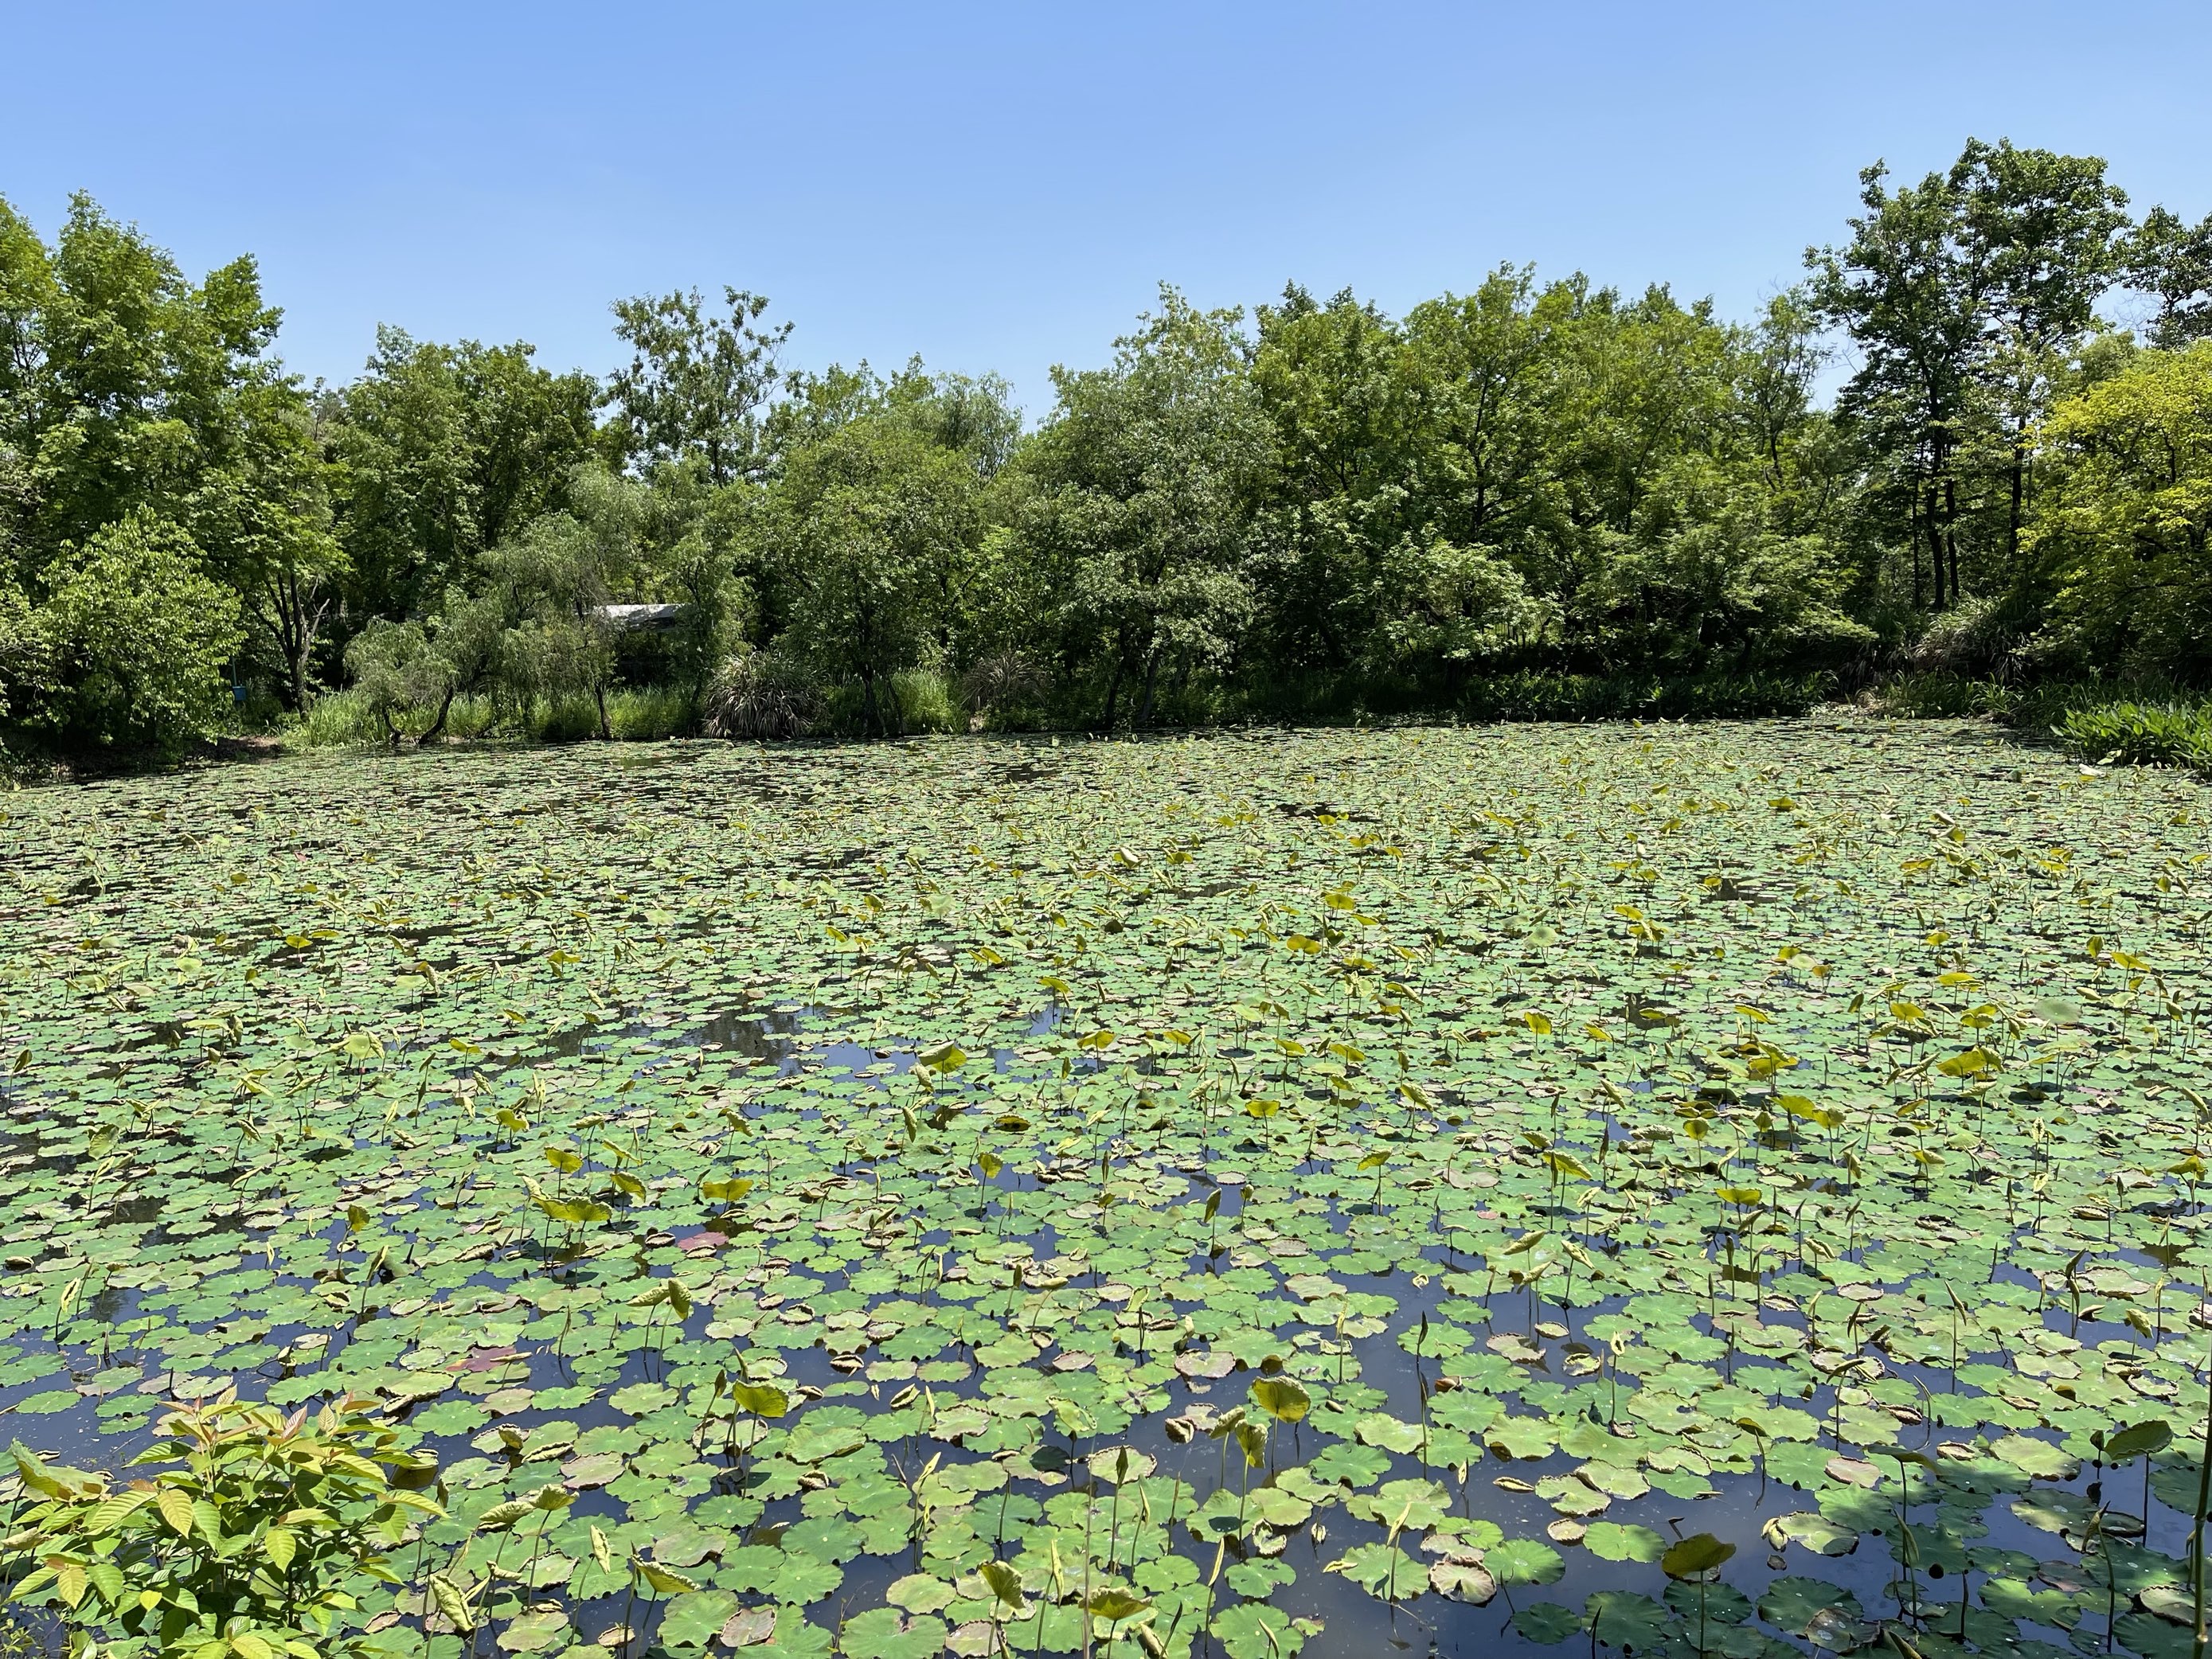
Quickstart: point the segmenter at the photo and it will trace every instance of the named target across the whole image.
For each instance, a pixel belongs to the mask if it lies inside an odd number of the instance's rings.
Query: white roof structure
[[[611,604],[594,607],[593,617],[620,630],[640,629],[659,630],[678,626],[689,607],[683,604]]]

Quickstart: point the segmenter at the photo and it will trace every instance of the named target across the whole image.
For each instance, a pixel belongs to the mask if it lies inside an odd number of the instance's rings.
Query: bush
[[[599,705],[593,698],[582,695],[571,695],[539,707],[530,724],[530,735],[544,743],[568,744],[598,738],[601,731]]]
[[[1039,708],[1051,689],[1050,677],[1026,654],[1018,651],[1002,651],[984,658],[968,671],[960,683],[961,702],[973,722],[1002,730],[1010,724],[1036,724]]]
[[[368,696],[356,688],[325,695],[314,700],[291,735],[291,741],[306,749],[339,748],[385,744],[387,740],[386,728]]]
[[[745,651],[732,655],[715,676],[707,695],[704,725],[710,735],[735,740],[777,741],[805,737],[822,725],[827,713],[825,700],[813,678],[801,665],[776,653]]]
[[[108,1644],[126,1639],[193,1659],[317,1659],[338,1614],[355,1607],[343,1582],[356,1573],[397,1582],[384,1556],[417,1523],[443,1512],[421,1489],[430,1485],[435,1468],[398,1449],[395,1434],[349,1399],[309,1419],[305,1407],[289,1419],[272,1407],[230,1401],[171,1413],[158,1425],[165,1437],[131,1462],[178,1466],[118,1489],[105,1474],[52,1468],[16,1445],[14,1458],[31,1504],[4,1547],[21,1577],[11,1600],[50,1607],[77,1633]]]
[[[679,689],[663,685],[619,690],[608,694],[609,722],[615,738],[623,741],[657,741],[687,734],[695,725],[692,699]]]
[[[951,732],[963,729],[964,723],[952,688],[943,675],[933,670],[919,669],[902,672],[893,676],[892,685],[907,730],[913,732]]]
[[[70,744],[172,750],[217,728],[231,702],[224,665],[244,639],[236,594],[200,573],[198,550],[184,530],[142,511],[100,530],[82,549],[65,553],[47,573],[50,591],[41,619],[52,650],[57,692],[51,719]]]
[[[2018,690],[1991,680],[1971,678],[1957,673],[1939,671],[1905,673],[1888,680],[1873,693],[1870,701],[1878,712],[1906,719],[1960,719],[1983,716],[2007,717],[2013,714],[2021,700]]]
[[[2052,727],[2070,750],[2083,758],[2102,763],[2161,764],[2212,770],[2212,702],[2145,704],[2131,702],[2112,702],[2069,710]]]
[[[1926,672],[1967,679],[1985,678],[2007,667],[2021,641],[2009,613],[1999,601],[1987,597],[1974,597],[1936,615],[1929,623],[1911,653],[1914,666]]]

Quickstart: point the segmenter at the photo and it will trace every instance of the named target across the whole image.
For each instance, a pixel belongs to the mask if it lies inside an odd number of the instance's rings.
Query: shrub
[[[1018,651],[1002,651],[984,658],[969,669],[960,682],[961,702],[975,721],[998,726],[1009,717],[1033,713],[1051,689],[1050,677],[1026,654]]]
[[[200,573],[198,550],[184,530],[142,511],[102,528],[82,549],[65,553],[46,574],[51,590],[42,616],[58,688],[52,717],[69,741],[81,744],[150,749],[166,753],[216,728],[230,703],[224,665],[244,638],[236,593]]]
[[[1790,676],[1754,674],[1673,678],[1524,672],[1489,676],[1471,684],[1462,699],[1460,713],[1475,720],[1572,721],[1613,719],[1742,719],[1803,714],[1832,694],[1833,682],[1827,675]]]
[[[581,742],[599,738],[601,731],[599,708],[596,701],[587,695],[572,694],[541,706],[531,726],[531,734],[541,741],[557,744]]]
[[[2004,606],[1992,598],[1971,598],[1932,618],[1911,653],[1914,665],[1925,672],[1968,679],[1987,678],[2005,668],[2020,641],[2013,620]]]
[[[624,741],[659,741],[684,734],[693,727],[694,715],[692,699],[678,688],[663,685],[623,690],[608,694],[608,718],[615,738]]]
[[[35,1499],[3,1547],[27,1570],[11,1599],[49,1607],[80,1637],[108,1644],[126,1641],[190,1659],[318,1659],[339,1614],[356,1606],[343,1583],[356,1573],[397,1583],[384,1556],[418,1522],[443,1513],[422,1492],[435,1469],[398,1448],[396,1436],[349,1399],[314,1416],[231,1401],[171,1413],[158,1425],[165,1437],[131,1462],[181,1465],[117,1489],[106,1475],[52,1468],[17,1445],[14,1454],[23,1486]]]
[[[2020,702],[2016,690],[1991,680],[1972,678],[1948,672],[1923,672],[1902,674],[1883,684],[1873,696],[1874,706],[1883,714],[1907,719],[1961,719],[1984,715],[2008,716]]]
[[[788,740],[807,735],[821,724],[826,714],[825,702],[817,684],[803,667],[775,653],[747,651],[734,654],[726,660],[709,687],[705,708],[705,727],[711,735],[732,739],[764,741]]]
[[[962,729],[963,723],[951,687],[942,674],[928,669],[902,671],[892,677],[892,689],[907,731],[951,732]]]
[[[2212,703],[2148,703],[2112,702],[2069,710],[2052,727],[2070,750],[2084,758],[2101,763],[2174,765],[2212,771]]]
[[[326,694],[314,700],[291,735],[293,741],[307,748],[337,748],[384,744],[387,739],[386,729],[368,697],[357,689]]]

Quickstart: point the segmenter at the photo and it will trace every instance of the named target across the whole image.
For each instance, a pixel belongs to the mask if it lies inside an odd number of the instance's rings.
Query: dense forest
[[[795,735],[1061,726],[1106,730],[1206,720],[1511,713],[1528,702],[1595,707],[1621,686],[1663,709],[1746,708],[1917,667],[2014,683],[2065,678],[2200,687],[2212,670],[2212,224],[2130,208],[2100,160],[1974,141],[1949,169],[1907,184],[1869,167],[1857,214],[1754,319],[1731,320],[1658,284],[1637,295],[1509,265],[1394,318],[1348,291],[1324,300],[1295,285],[1250,312],[1199,310],[1169,287],[1101,368],[1055,370],[1051,407],[1030,422],[993,375],[788,365],[791,325],[740,289],[624,299],[611,307],[624,365],[604,380],[542,367],[528,344],[434,343],[388,326],[349,385],[307,386],[275,355],[279,319],[247,257],[192,282],[148,238],[82,197],[50,240],[0,200],[0,737],[13,765],[169,751],[219,730],[292,730],[310,741],[424,742],[451,736]]]

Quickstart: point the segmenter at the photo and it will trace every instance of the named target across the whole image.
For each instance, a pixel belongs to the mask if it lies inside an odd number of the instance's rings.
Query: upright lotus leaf
[[[1288,1425],[1299,1423],[1306,1417],[1310,1407],[1310,1397],[1302,1385],[1289,1376],[1264,1376],[1255,1379],[1249,1391],[1252,1402],[1276,1421]]]
[[[1661,1557],[1661,1566],[1669,1578],[1692,1583],[1709,1582],[1718,1568],[1735,1555],[1736,1547],[1710,1534],[1698,1534],[1683,1539],[1668,1547]]]

